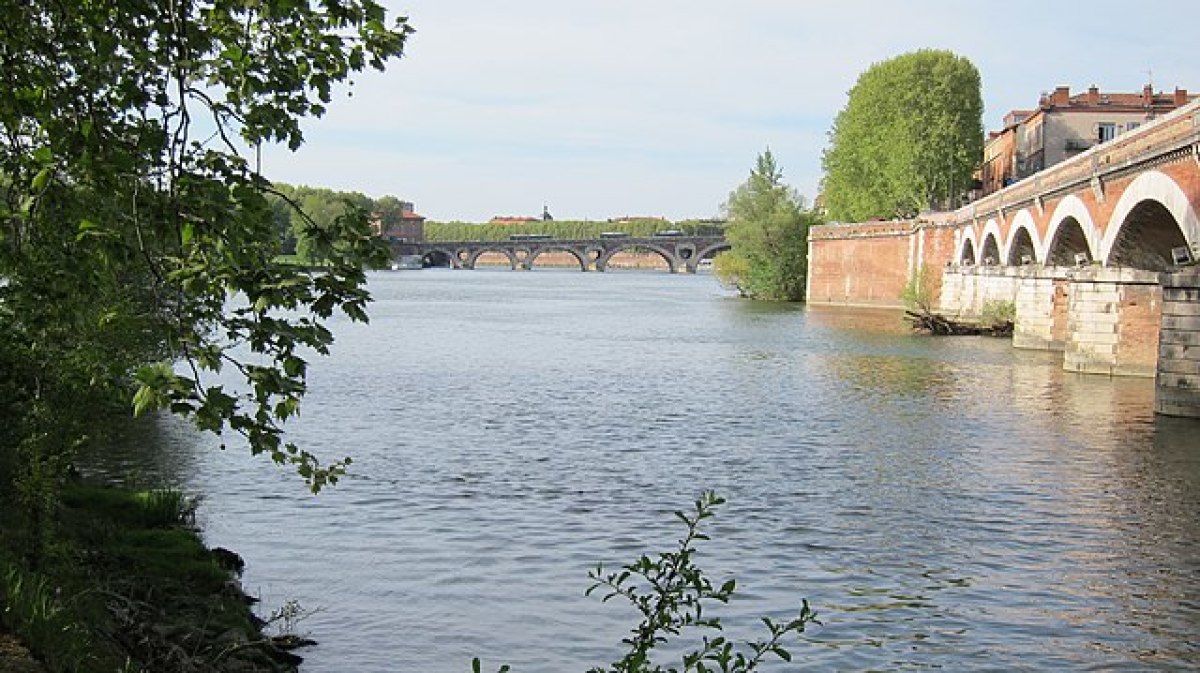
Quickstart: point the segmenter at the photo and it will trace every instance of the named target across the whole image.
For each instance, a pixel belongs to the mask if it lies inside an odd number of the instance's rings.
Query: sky
[[[784,172],[784,179],[810,201],[818,192],[829,129],[860,73],[875,63],[921,48],[946,49],[971,60],[981,73],[985,130],[998,129],[1006,111],[1036,106],[1040,94],[1063,84],[1078,92],[1093,84],[1108,92],[1138,92],[1149,81],[1158,92],[1181,87],[1200,94],[1200,1],[1183,0],[1128,2],[1047,0],[994,3],[948,0],[810,2],[803,0],[383,0],[392,15],[406,15],[415,29],[402,57],[384,71],[357,75],[352,89],[339,92],[323,118],[305,124],[306,144],[295,154],[280,146],[264,151],[264,173],[273,180],[410,200],[429,220],[483,222],[496,215],[538,216],[545,205],[556,219],[597,220],[627,216],[656,216],[674,220],[717,217],[730,191],[747,178],[758,154],[769,147]]]

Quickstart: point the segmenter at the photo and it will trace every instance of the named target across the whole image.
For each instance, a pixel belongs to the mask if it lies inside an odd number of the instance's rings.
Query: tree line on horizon
[[[808,228],[825,220],[864,221],[874,218],[906,218],[933,207],[952,207],[960,195],[968,191],[982,156],[983,135],[981,86],[979,72],[969,60],[946,50],[922,49],[873,64],[860,75],[830,129],[830,144],[822,155],[821,209],[814,209],[782,181],[782,170],[769,150],[759,156],[749,178],[722,205],[723,222],[688,220],[676,222],[650,218],[621,221],[538,221],[514,223],[425,222],[425,237],[429,241],[504,240],[514,235],[542,234],[568,240],[591,239],[611,231],[646,237],[668,228],[691,234],[724,233],[734,245],[734,251],[722,255],[716,266],[718,276],[748,298],[796,301],[804,299]],[[320,222],[332,220],[347,201],[387,219],[398,214],[400,199],[389,195],[375,200],[360,193],[278,185],[280,191],[290,191],[301,209]],[[295,210],[276,203],[279,226],[288,248],[307,260],[308,245],[298,233],[305,224]]]

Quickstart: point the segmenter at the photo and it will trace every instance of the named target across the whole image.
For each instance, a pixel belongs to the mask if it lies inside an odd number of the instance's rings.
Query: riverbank
[[[20,510],[6,502],[0,541],[0,672],[19,671],[295,671],[301,658],[285,650],[287,642],[266,635],[263,623],[249,608],[254,601],[242,591],[239,581],[242,560],[232,551],[206,548],[194,526],[195,501],[174,490],[131,491],[79,483],[64,489],[53,529],[35,532]]]

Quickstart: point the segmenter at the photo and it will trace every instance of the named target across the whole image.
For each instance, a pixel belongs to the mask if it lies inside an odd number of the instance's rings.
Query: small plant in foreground
[[[623,642],[629,646],[629,652],[609,668],[594,668],[591,673],[663,673],[723,671],[740,673],[754,670],[770,655],[789,662],[792,654],[781,644],[787,635],[803,633],[808,623],[817,621],[815,613],[805,600],[797,617],[787,622],[779,623],[763,617],[770,637],[737,646],[723,636],[711,637],[704,635],[700,647],[682,656],[682,668],[665,668],[652,662],[651,651],[689,628],[720,631],[722,627],[719,618],[704,615],[705,601],[727,603],[734,593],[736,582],[731,578],[716,589],[693,560],[696,542],[709,539],[699,529],[701,522],[713,516],[715,508],[724,503],[724,499],[711,492],[705,492],[695,503],[695,513],[674,512],[687,529],[676,550],[659,554],[656,559],[644,555],[618,572],[606,573],[602,564],[589,574],[594,583],[586,593],[604,589],[604,602],[618,595],[628,600],[642,615],[642,621]]]
[[[820,623],[807,601],[803,599],[799,615],[787,622],[777,622],[767,617],[761,618],[769,637],[736,645],[725,637],[704,635],[699,648],[682,655],[682,668],[664,667],[653,662],[650,652],[657,646],[666,644],[669,636],[679,636],[688,628],[722,631],[720,618],[705,615],[705,602],[727,603],[734,593],[736,582],[730,578],[717,589],[694,562],[695,543],[709,538],[699,530],[701,522],[713,516],[715,508],[726,501],[711,491],[705,491],[695,503],[695,513],[674,512],[687,528],[676,550],[659,554],[656,560],[645,554],[618,572],[606,573],[602,563],[588,575],[593,582],[585,595],[604,590],[603,602],[618,596],[624,597],[642,614],[642,621],[623,642],[630,648],[627,654],[608,668],[594,667],[588,673],[747,673],[771,656],[790,663],[792,654],[782,645],[788,634],[801,634],[809,623]],[[475,657],[472,662],[472,673],[481,673],[481,660]],[[512,668],[504,664],[497,673],[508,673]]]

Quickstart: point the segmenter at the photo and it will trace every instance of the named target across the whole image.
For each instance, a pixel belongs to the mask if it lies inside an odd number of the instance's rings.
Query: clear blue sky
[[[1106,91],[1138,91],[1150,80],[1156,89],[1200,92],[1199,1],[1081,2],[1051,0],[992,3],[944,0],[811,2],[800,0],[404,0],[385,0],[391,10],[408,16],[417,30],[402,60],[393,62],[387,72],[358,76],[352,96],[339,95],[324,118],[306,125],[307,144],[294,155],[279,147],[265,153],[266,175],[280,181],[405,198],[430,219],[484,221],[494,215],[539,215],[544,202],[557,219],[601,219],[624,215],[656,215],[673,219],[716,216],[729,191],[746,178],[758,152],[769,146],[784,169],[785,179],[811,201],[821,178],[820,159],[832,121],[860,73],[871,64],[919,48],[949,49],[970,59],[982,73],[986,129],[995,129],[1008,109],[1034,106],[1040,93],[1067,84],[1075,92],[1094,84]]]

